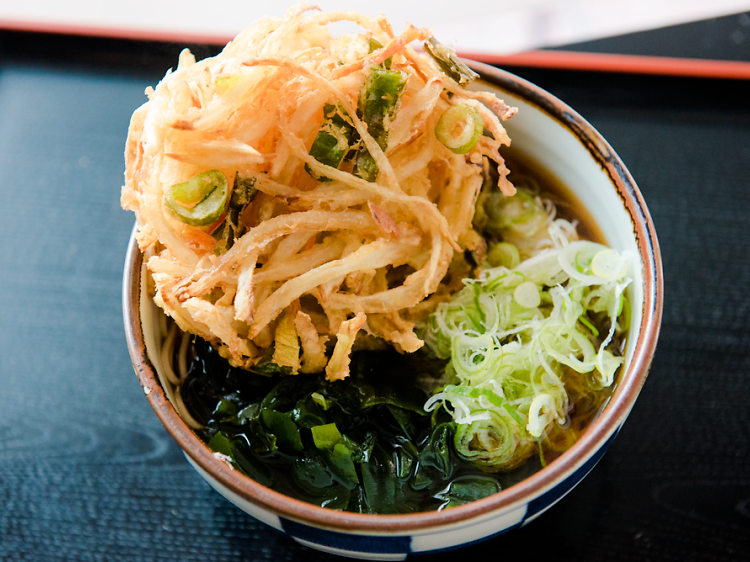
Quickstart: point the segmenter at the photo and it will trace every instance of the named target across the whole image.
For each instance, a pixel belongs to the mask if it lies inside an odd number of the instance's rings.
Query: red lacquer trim
[[[506,55],[458,50],[462,57],[499,66],[525,66],[529,67],[608,72],[746,80],[750,78],[750,62],[617,54],[580,52],[557,50],[553,51],[539,50]],[[0,20],[0,29],[109,38],[201,44],[224,45],[234,37],[227,35],[172,31],[138,28],[126,28],[27,20]]]
[[[222,34],[208,34],[193,32],[184,32],[137,28],[125,28],[79,24],[70,24],[55,22],[19,20],[0,20],[0,29],[20,31],[85,36],[120,39],[200,44],[225,45],[234,37]]]
[[[541,68],[660,75],[713,78],[750,80],[750,62],[632,55],[576,52],[570,51],[544,51],[538,50],[508,55],[461,52],[462,57],[499,66],[521,66]]]

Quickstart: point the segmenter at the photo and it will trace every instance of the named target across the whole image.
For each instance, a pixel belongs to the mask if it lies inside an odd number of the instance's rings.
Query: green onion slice
[[[591,262],[591,270],[595,275],[607,280],[616,280],[625,276],[627,272],[627,261],[611,249],[605,249],[598,252],[593,258]]]
[[[487,257],[487,261],[490,267],[496,267],[503,266],[509,269],[513,269],[520,264],[520,253],[516,246],[510,243],[504,242],[491,244]]]
[[[192,226],[207,226],[217,221],[223,214],[227,205],[229,192],[226,176],[218,170],[211,170],[200,174],[183,183],[173,185],[167,191],[165,198],[165,204],[182,222]]]
[[[463,86],[464,86],[479,76],[475,72],[459,59],[454,50],[438,41],[434,37],[430,37],[423,45],[425,50],[435,61],[441,70],[448,76]]]
[[[519,305],[529,309],[535,308],[539,306],[541,302],[541,298],[539,290],[534,282],[528,281],[517,286],[514,291],[513,295],[514,299]]]
[[[369,133],[384,152],[387,147],[387,142],[390,125],[400,107],[408,76],[405,72],[375,68],[370,73],[361,88],[358,104],[358,113],[366,125]],[[365,146],[361,145],[357,155],[355,169],[355,175],[371,182],[376,181],[379,170],[376,162]]]
[[[452,106],[443,113],[437,123],[435,133],[437,137],[448,149],[457,154],[465,154],[472,150],[476,145],[483,133],[484,127],[483,120],[476,109],[466,104],[460,103]]]
[[[337,169],[349,150],[354,130],[349,117],[341,105],[324,104],[324,122],[315,139],[309,153],[319,162]],[[329,182],[330,178],[319,176],[306,164],[306,171],[312,176],[320,181]]]

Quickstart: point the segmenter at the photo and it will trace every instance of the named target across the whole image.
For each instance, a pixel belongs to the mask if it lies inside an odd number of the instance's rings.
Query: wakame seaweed
[[[324,507],[364,513],[406,513],[450,507],[491,495],[521,479],[526,474],[487,474],[460,459],[454,449],[455,424],[445,410],[430,416],[422,408],[428,394],[419,388],[436,383],[446,364],[422,352],[402,356],[394,351],[358,351],[352,355],[351,376],[343,381],[327,382],[322,375],[268,376],[231,367],[210,344],[196,337],[193,358],[182,391],[183,401],[193,417],[206,427],[197,433],[214,451],[227,456],[234,467],[259,482],[289,496]]]

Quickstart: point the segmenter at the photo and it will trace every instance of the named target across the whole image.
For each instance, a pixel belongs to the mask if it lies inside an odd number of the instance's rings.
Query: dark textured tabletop
[[[0,561],[140,561],[332,560],[264,527],[219,496],[194,472],[152,411],[133,372],[126,347],[121,308],[121,279],[127,241],[135,218],[119,208],[125,134],[131,112],[145,100],[143,91],[176,62],[177,46],[0,31]],[[521,529],[459,552],[468,559],[585,561],[750,560],[750,83],[746,82],[510,68],[558,96],[580,112],[608,139],[632,172],[652,213],[661,244],[665,276],[665,307],[661,337],[651,372],[629,420],[602,461],[579,486],[541,518]],[[723,40],[731,58],[750,61],[742,34],[750,19],[746,15],[719,20],[729,27],[712,45]],[[581,50],[618,50],[622,42],[582,45]],[[691,29],[705,39],[716,29],[710,21]],[[451,551],[432,558],[449,561],[459,554]],[[689,52],[685,55],[712,57],[712,53]],[[197,47],[199,56],[212,49]]]

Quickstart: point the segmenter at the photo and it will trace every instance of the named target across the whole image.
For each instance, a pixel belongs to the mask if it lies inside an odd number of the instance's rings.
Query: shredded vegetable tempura
[[[515,192],[498,148],[511,143],[501,123],[516,112],[490,93],[464,90],[465,72],[447,49],[432,39],[426,47],[434,58],[414,52],[411,42],[431,40],[431,31],[410,26],[397,36],[383,17],[374,19],[354,13],[322,13],[312,5],[293,6],[284,19],[264,18],[240,34],[218,56],[198,61],[185,49],[176,70],[167,74],[132,117],[126,151],[126,178],[121,204],[137,214],[139,244],[155,283],[155,301],[183,330],[210,340],[232,364],[248,368],[271,361],[293,373],[325,372],[329,381],[347,377],[352,346],[389,343],[402,352],[413,352],[423,345],[413,327],[463,286],[459,275],[464,249],[479,251],[485,240],[471,228],[475,205],[490,159],[498,166],[500,191],[509,196]],[[328,23],[351,20],[362,28],[361,33],[333,37]]]

